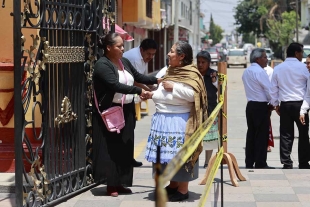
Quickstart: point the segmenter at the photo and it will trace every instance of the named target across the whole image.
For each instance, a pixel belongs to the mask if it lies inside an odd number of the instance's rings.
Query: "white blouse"
[[[134,79],[133,77],[128,71],[124,70],[125,72],[118,70],[119,76],[119,82],[123,84],[125,84],[131,86],[134,84]],[[113,103],[122,103],[122,98],[123,94],[119,93],[115,93],[113,100]],[[124,100],[124,104],[127,104],[132,102],[134,97],[134,94],[126,94]],[[125,75],[126,74],[126,77],[125,79]],[[126,80],[127,77],[127,82]]]
[[[191,109],[194,103],[194,91],[191,86],[187,85],[188,84],[178,83],[174,82],[173,91],[171,92],[166,91],[163,86],[161,82],[158,88],[154,93],[152,97],[153,100],[156,106],[156,111],[162,113],[185,113],[190,112]]]

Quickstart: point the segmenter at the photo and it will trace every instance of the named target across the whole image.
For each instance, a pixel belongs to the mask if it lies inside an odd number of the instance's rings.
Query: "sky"
[[[212,12],[213,19],[215,24],[219,25],[223,29],[225,30],[225,33],[230,34],[232,30],[236,29],[236,25],[234,25],[235,21],[234,17],[234,7],[238,4],[239,0],[200,0],[201,4],[200,3],[200,8],[201,12],[205,14],[204,20],[204,24],[208,30],[209,26],[210,18],[210,16]]]

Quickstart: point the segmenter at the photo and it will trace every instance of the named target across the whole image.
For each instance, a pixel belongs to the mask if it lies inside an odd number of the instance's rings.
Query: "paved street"
[[[289,207],[310,207],[310,170],[298,170],[297,144],[298,140],[296,138],[293,148],[292,158],[294,162],[294,169],[290,170],[281,170],[282,165],[279,160],[279,138],[275,139],[275,147],[268,155],[268,165],[278,168],[271,170],[263,169],[250,171],[244,168],[244,152],[246,128],[245,113],[246,99],[241,78],[244,68],[233,67],[228,69],[228,151],[235,155],[242,173],[247,180],[239,183],[239,187],[232,186],[229,176],[227,167],[224,166],[224,206],[227,207]],[[106,186],[102,185],[81,194],[56,206],[65,207],[83,207],[87,206],[98,207],[150,207],[155,205],[154,200],[154,183],[151,172],[151,164],[144,160],[144,156],[145,146],[150,127],[151,117],[155,110],[153,102],[149,101],[150,114],[137,121],[135,147],[135,156],[137,160],[143,162],[143,166],[139,168],[135,168],[134,174],[133,195],[122,195],[116,198],[105,196],[106,190]],[[198,179],[190,183],[190,197],[186,202],[176,203],[167,203],[168,207],[178,206],[179,207],[191,207],[198,206],[199,200],[205,186],[197,185],[203,176],[205,169],[200,167],[199,172],[200,174]],[[219,171],[212,186],[210,193],[205,206],[210,207],[221,206],[220,183],[220,171]],[[279,119],[275,112],[272,116],[273,129],[275,137],[279,137]],[[12,194],[0,194],[0,207],[11,206],[9,196],[15,196]],[[204,161],[203,153],[200,157],[200,166],[202,166]]]

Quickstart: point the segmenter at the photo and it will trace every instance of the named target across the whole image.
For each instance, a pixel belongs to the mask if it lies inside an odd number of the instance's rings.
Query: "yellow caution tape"
[[[227,134],[224,134],[222,137],[222,141],[225,142],[227,142]]]
[[[206,201],[209,194],[211,188],[211,184],[212,184],[219,167],[220,164],[222,160],[224,152],[223,146],[222,146],[217,154],[216,159],[212,168],[211,168],[209,176],[206,182],[205,187],[199,202],[198,207],[203,207]]]
[[[173,178],[173,177],[186,162],[193,153],[200,143],[201,144],[203,139],[210,129],[214,122],[219,112],[222,107],[224,102],[220,101],[216,107],[206,121],[201,124],[198,128],[193,134],[190,139],[186,140],[182,147],[171,161],[167,165],[162,175],[158,176],[157,188],[163,189],[165,184]],[[158,189],[155,193],[156,198],[164,197],[165,199],[156,200],[156,206],[165,206],[165,201],[167,198],[167,194],[163,191]],[[227,78],[226,80],[226,75],[222,75],[223,79],[222,78],[223,83],[222,92],[223,94],[225,91],[226,84]]]

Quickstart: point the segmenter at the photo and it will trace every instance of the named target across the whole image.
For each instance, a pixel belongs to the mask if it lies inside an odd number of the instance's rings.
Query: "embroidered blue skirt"
[[[174,157],[181,148],[184,143],[186,126],[187,121],[189,117],[189,113],[155,113],[152,118],[152,121],[150,133],[147,144],[145,156],[145,159],[150,162],[156,163],[156,158],[157,146],[161,146],[160,157],[160,161],[162,164],[167,163]]]
[[[203,139],[203,144],[204,150],[208,150],[217,149],[218,147],[219,132],[218,127],[218,117],[216,117],[216,118],[212,125],[210,129]]]

